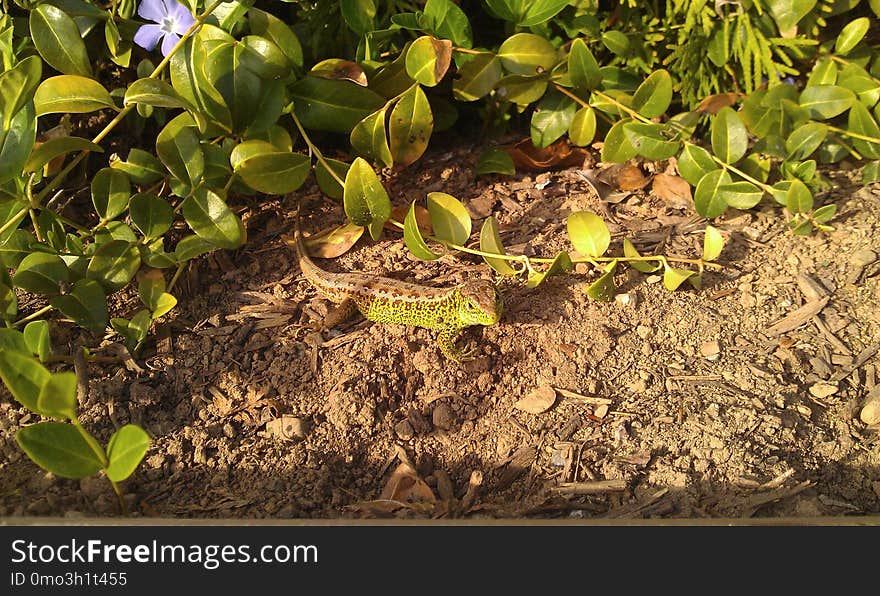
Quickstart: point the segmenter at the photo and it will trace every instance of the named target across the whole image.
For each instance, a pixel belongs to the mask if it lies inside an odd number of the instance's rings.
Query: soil
[[[428,330],[350,320],[319,336],[307,327],[330,307],[300,276],[286,240],[297,203],[304,204],[303,229],[314,231],[344,221],[343,209],[310,186],[291,196],[244,206],[250,240],[242,251],[214,253],[193,262],[174,290],[181,302],[156,330],[154,339],[128,365],[92,362],[80,420],[104,442],[123,423],[138,423],[154,438],[143,464],[124,485],[131,516],[188,518],[539,517],[775,517],[854,516],[880,513],[880,426],[863,423],[859,414],[880,379],[880,187],[861,188],[853,171],[827,171],[834,188],[819,199],[839,205],[833,233],[798,238],[786,230],[779,206],[729,212],[716,223],[726,239],[721,271],[706,271],[701,289],[666,290],[658,277],[620,265],[615,276],[619,294],[612,302],[593,302],[583,290],[598,274],[585,265],[531,289],[515,278],[500,281],[507,310],[498,326],[469,328],[459,342],[478,346],[476,359],[460,366],[444,360]],[[705,224],[685,201],[658,197],[650,189],[622,191],[595,181],[598,165],[506,177],[473,175],[479,148],[435,152],[385,181],[397,206],[434,191],[449,192],[466,203],[477,225],[494,213],[509,251],[551,257],[566,247],[565,215],[588,208],[604,216],[613,233],[612,252],[629,236],[642,252],[699,257]],[[0,516],[119,516],[116,499],[105,479],[67,480],[42,471],[22,454],[14,440],[15,430],[35,419],[3,392],[0,396]],[[364,239],[339,259],[318,261],[327,270],[394,274],[410,281],[444,286],[492,273],[486,265],[460,254],[425,263],[410,256],[398,233],[388,232],[378,244]],[[64,352],[80,341],[71,325],[60,323],[54,341],[55,351]],[[120,315],[135,312],[136,298],[114,305]],[[641,165],[646,176],[654,173],[654,164]]]

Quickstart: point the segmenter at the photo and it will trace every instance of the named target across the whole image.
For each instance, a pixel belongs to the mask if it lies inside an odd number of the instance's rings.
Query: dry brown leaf
[[[364,232],[364,227],[349,223],[344,225],[325,229],[305,238],[304,242],[308,249],[310,255],[319,258],[335,258],[345,253],[357,242]],[[294,246],[295,242],[293,236],[286,236],[282,237],[289,246]]]
[[[724,107],[733,106],[742,95],[738,93],[722,93],[708,96],[701,101],[697,107],[696,111],[707,114],[714,115]]]
[[[653,193],[658,197],[665,201],[670,207],[677,208],[682,208],[689,207],[692,203],[692,194],[690,185],[682,177],[660,173],[655,175],[652,187]]]
[[[392,473],[384,487],[380,496],[380,500],[388,500],[403,503],[433,503],[437,500],[431,488],[420,478],[415,470],[409,464],[401,463]]]
[[[583,148],[572,146],[567,139],[562,138],[545,148],[536,148],[529,137],[505,149],[511,157],[517,169],[523,169],[533,171],[542,171],[557,168],[582,165],[590,156],[589,152]]]
[[[419,229],[423,236],[427,236],[432,235],[432,229],[429,212],[426,208],[416,204],[415,211],[416,219]],[[409,210],[409,205],[399,205],[392,208],[391,218],[399,222],[403,222]],[[394,231],[400,233],[401,229],[387,221],[383,227],[390,231]]]
[[[556,400],[556,391],[550,385],[541,385],[514,404],[514,407],[522,411],[536,415],[545,412],[553,406]]]
[[[600,180],[613,187],[623,191],[632,191],[640,189],[644,187],[650,182],[650,178],[645,177],[643,173],[639,167],[627,164],[616,164],[602,171],[598,177]]]
[[[366,87],[368,83],[366,75],[362,67],[355,62],[346,60],[333,58],[334,59],[327,59],[315,65],[310,74],[324,78],[336,80],[346,80],[362,86]]]

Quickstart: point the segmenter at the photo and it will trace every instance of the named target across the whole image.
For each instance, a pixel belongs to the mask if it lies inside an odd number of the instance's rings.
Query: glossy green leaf
[[[103,462],[93,450],[89,443],[73,425],[59,422],[43,422],[21,428],[16,435],[16,440],[24,452],[40,467],[61,477],[78,479],[94,475],[103,467]]]
[[[388,128],[389,146],[394,163],[403,166],[409,165],[421,157],[428,145],[429,140],[433,130],[433,117],[428,100],[420,86],[415,85],[402,95],[392,110],[389,119]]]
[[[7,322],[14,320],[18,313],[18,308],[17,297],[10,284],[4,283],[0,283],[0,319],[1,319]]]
[[[391,167],[394,162],[388,142],[386,127],[387,105],[383,107],[360,121],[352,130],[350,136],[350,142],[353,148],[360,154],[386,167]]]
[[[710,219],[717,217],[723,213],[728,208],[724,196],[720,191],[721,187],[730,184],[732,181],[729,174],[724,170],[719,169],[708,173],[701,178],[695,189],[694,198],[696,211],[703,217]]]
[[[451,63],[452,49],[452,43],[447,40],[439,40],[430,36],[422,36],[411,43],[406,53],[405,65],[407,73],[412,79],[425,86],[432,87],[438,84],[444,77]]]
[[[511,175],[515,174],[515,166],[509,153],[499,148],[489,148],[479,156],[475,169],[476,175],[496,174]]]
[[[585,290],[587,294],[591,299],[598,301],[608,301],[613,300],[616,293],[616,287],[614,283],[614,275],[617,265],[616,259],[606,266],[605,272]]]
[[[813,203],[813,197],[811,192],[807,186],[800,180],[794,178],[791,182],[786,195],[786,206],[789,212],[793,214],[804,213],[808,212],[812,209]]]
[[[549,268],[544,271],[534,271],[529,274],[526,283],[526,288],[534,288],[540,285],[550,276],[564,274],[569,272],[574,268],[568,251],[560,251],[554,258]]]
[[[666,267],[663,276],[663,283],[667,290],[673,291],[680,287],[682,283],[697,275],[696,271],[670,267]]]
[[[572,43],[568,59],[568,72],[572,83],[576,89],[583,91],[590,91],[598,87],[602,81],[602,75],[599,69],[599,66],[594,56],[582,39],[575,39]]]
[[[69,153],[81,151],[90,151],[100,153],[104,152],[102,147],[84,138],[66,136],[54,138],[35,146],[23,168],[24,173],[38,172],[46,164],[58,157]]]
[[[719,200],[731,207],[743,210],[752,208],[760,202],[763,196],[763,191],[750,182],[744,181],[739,181],[720,185],[717,190]]]
[[[630,41],[626,34],[617,30],[611,30],[603,32],[601,39],[606,48],[617,56],[626,57],[630,51]]]
[[[134,424],[128,424],[118,429],[112,436],[107,447],[107,455],[109,463],[106,469],[107,478],[115,482],[120,482],[126,479],[133,473],[144,457],[150,445],[150,438],[144,430]]]
[[[29,351],[38,357],[41,362],[45,362],[51,355],[51,345],[49,333],[49,322],[45,320],[30,321],[23,330],[23,337]]]
[[[52,374],[42,386],[39,393],[37,403],[38,412],[44,416],[60,419],[75,419],[77,402],[76,396],[77,390],[77,378],[75,373],[71,371],[65,371]]]
[[[202,117],[200,112],[187,100],[180,95],[169,83],[157,78],[141,78],[131,84],[126,90],[124,100],[125,105],[137,103],[163,108],[179,108],[191,111],[194,117]],[[204,129],[204,123],[199,127]]]
[[[69,270],[63,259],[56,255],[39,252],[34,252],[25,257],[19,265],[13,278],[13,282],[15,286],[27,291],[38,294],[53,295],[58,293],[60,284],[69,282]]]
[[[568,133],[570,141],[577,146],[587,146],[591,144],[595,137],[596,129],[596,117],[595,112],[590,106],[584,106],[576,112],[569,126]]]
[[[342,200],[344,193],[344,188],[339,180],[344,181],[349,168],[349,164],[338,160],[325,158],[325,160],[330,167],[329,169],[333,171],[339,179],[331,175],[324,163],[325,162],[318,161],[315,166],[315,175],[318,185],[322,192],[333,199]]]
[[[844,112],[856,103],[856,96],[851,90],[835,85],[818,85],[805,88],[799,97],[799,105],[807,109],[812,118],[821,120],[832,118]]]
[[[183,202],[183,212],[185,220],[196,235],[220,248],[235,249],[243,245],[246,240],[246,232],[241,220],[231,211],[224,200],[215,192],[205,188],[201,188]]]
[[[524,107],[529,105],[537,101],[543,97],[548,87],[547,75],[536,75],[532,76],[520,75],[509,75],[502,78],[497,84],[495,90],[496,96],[505,101],[508,101]]]
[[[127,175],[118,169],[108,168],[103,168],[94,175],[91,185],[91,195],[93,204],[97,213],[102,221],[113,220],[124,212],[128,206],[131,193],[131,186]]]
[[[269,194],[283,194],[291,192],[299,188],[308,177],[311,171],[311,161],[308,156],[297,153],[276,151],[271,153],[262,153],[249,158],[236,166],[235,171],[245,184],[257,191]]]
[[[138,193],[132,197],[129,206],[129,212],[132,223],[145,238],[150,239],[158,238],[166,233],[170,229],[173,222],[174,214],[173,207],[165,200],[152,193]]]
[[[636,150],[638,154],[649,159],[658,160],[668,159],[677,153],[682,144],[677,140],[670,140],[667,130],[663,125],[651,123],[629,122],[624,125],[624,133],[628,142]]]
[[[726,163],[733,164],[744,156],[748,148],[748,133],[738,114],[731,107],[723,107],[716,115],[711,126],[711,142],[713,151],[717,157]]]
[[[303,63],[303,52],[301,44],[297,36],[285,22],[273,15],[257,8],[250,7],[247,14],[251,33],[266,38],[278,47],[295,66],[302,67]]]
[[[134,349],[147,337],[152,321],[151,315],[149,309],[143,309],[139,311],[129,320],[122,318],[114,318],[110,320],[111,327],[125,339],[125,343],[130,349]]]
[[[705,229],[702,259],[710,262],[716,260],[720,255],[724,246],[724,238],[718,229],[708,224]]]
[[[112,240],[100,246],[90,260],[87,269],[87,278],[99,282],[104,289],[108,293],[121,289],[132,279],[140,266],[141,261],[139,252],[133,244],[124,240]]]
[[[5,350],[19,353],[26,356],[31,356],[33,351],[26,341],[22,332],[16,329],[9,327],[0,327],[0,351]]]
[[[0,130],[0,185],[21,175],[22,170],[33,148],[36,135],[36,118],[32,104],[28,104],[13,117],[9,128],[4,131]]]
[[[472,48],[472,33],[470,24],[466,14],[458,5],[449,0],[426,0],[423,11],[423,17],[426,21],[427,28],[440,38],[451,40],[456,47]]]
[[[156,152],[159,158],[177,179],[189,187],[195,187],[201,180],[204,174],[205,163],[204,155],[193,119],[187,114],[181,114],[169,122],[156,137]]]
[[[38,56],[29,56],[20,61],[16,66],[0,73],[0,115],[2,115],[0,130],[8,129],[11,125],[13,117],[33,98],[35,90],[40,81],[42,73],[42,62]]]
[[[848,120],[848,131],[866,137],[879,140],[877,141],[870,141],[863,138],[854,138],[849,139],[853,146],[864,158],[871,159],[880,159],[880,127],[877,122],[866,107],[860,103],[855,103],[850,110]]]
[[[831,220],[837,212],[837,204],[828,204],[816,209],[813,213],[813,219],[819,223],[825,223]]]
[[[216,245],[196,235],[192,235],[185,237],[179,241],[174,251],[174,255],[178,262],[182,263],[206,253],[211,252],[217,248]]]
[[[412,202],[404,220],[404,240],[406,245],[412,254],[420,259],[430,261],[438,258],[442,255],[432,251],[425,241],[418,226],[416,215],[416,203]]]
[[[850,53],[865,36],[869,29],[870,25],[870,21],[868,17],[862,17],[850,21],[842,30],[836,40],[835,45],[835,50],[838,55],[845,56]]]
[[[651,273],[658,270],[662,266],[660,262],[653,263],[649,261],[628,261],[629,265],[639,271],[646,273]],[[642,256],[628,238],[624,238],[623,245],[624,256],[628,258],[638,258]]]
[[[427,196],[427,206],[430,217],[432,228],[436,237],[459,245],[464,245],[470,236],[472,229],[472,222],[468,211],[460,201],[447,193],[439,192],[430,192]]]
[[[657,70],[650,75],[638,88],[633,96],[632,108],[646,118],[655,118],[665,113],[672,101],[672,78],[666,70]]]
[[[364,34],[373,30],[377,8],[374,0],[340,0],[339,4],[342,16],[346,24],[357,34]]]
[[[33,357],[18,351],[2,348],[0,352],[0,377],[8,390],[17,401],[33,412],[38,412],[38,399],[40,391],[52,374]]]
[[[852,91],[856,94],[857,99],[865,106],[869,108],[876,105],[880,99],[880,81],[870,76],[853,75],[840,78],[839,85]]]
[[[561,93],[551,91],[546,94],[537,105],[532,115],[530,129],[532,143],[539,148],[547,147],[561,137],[567,132],[577,110],[576,105],[573,100]]]
[[[550,70],[555,64],[557,60],[557,54],[555,48],[543,37],[530,33],[517,33],[505,40],[501,45],[497,55],[506,71],[514,74],[529,75],[539,74]]]
[[[825,124],[818,122],[809,122],[800,126],[790,134],[785,143],[789,158],[796,160],[802,160],[807,158],[820,146],[827,136],[828,128]]]
[[[789,33],[798,23],[803,17],[810,13],[816,4],[816,0],[769,0],[767,4],[770,14],[777,24],[780,32]]]
[[[623,163],[636,156],[638,152],[627,139],[624,126],[632,120],[626,119],[614,124],[606,135],[601,153],[601,161],[608,163]]]
[[[208,46],[231,42],[232,38],[219,28],[208,25],[204,25],[195,36],[188,39],[179,51],[174,54],[170,63],[170,75],[172,86],[183,97],[192,103],[222,129],[231,132],[233,126],[231,112],[223,97],[208,77],[204,66],[207,59]]]
[[[584,256],[593,257],[600,257],[606,252],[610,244],[610,231],[602,218],[593,212],[587,211],[578,211],[570,214],[566,221],[569,238],[577,251]]]
[[[493,53],[486,52],[478,54],[458,70],[458,76],[453,82],[453,94],[457,100],[466,102],[475,101],[483,97],[493,90],[502,77],[503,73],[501,60]]]
[[[90,77],[92,73],[91,63],[86,48],[75,21],[62,10],[50,4],[42,4],[31,10],[29,20],[31,38],[37,50],[46,62],[57,70],[65,74]]]
[[[343,198],[345,212],[351,222],[357,225],[369,227],[372,237],[376,240],[381,232],[381,227],[391,214],[391,203],[386,191],[372,167],[362,158],[356,158],[350,167],[345,179]]]
[[[121,171],[128,175],[131,180],[140,185],[149,185],[159,180],[165,176],[166,172],[161,162],[154,156],[150,153],[137,148],[132,148],[129,153],[127,160],[123,161],[119,160],[111,161],[110,166],[112,169]]]
[[[684,147],[677,160],[677,164],[678,170],[682,177],[692,186],[696,186],[705,175],[711,172],[719,169],[719,165],[713,160],[711,154],[706,150],[694,144],[688,143]]]
[[[484,252],[505,255],[507,254],[502,243],[498,229],[497,222],[494,216],[490,216],[485,219],[480,232],[480,250]],[[499,258],[483,256],[484,260],[498,273],[505,276],[517,275],[517,271],[511,266],[507,260]]]
[[[807,86],[830,85],[835,85],[837,81],[838,71],[839,70],[837,65],[830,56],[825,56],[818,59],[813,66],[807,81]]]
[[[294,112],[306,128],[348,134],[358,122],[384,105],[385,99],[373,91],[348,81],[327,79],[311,76],[306,76],[289,87],[289,91],[294,103]]]

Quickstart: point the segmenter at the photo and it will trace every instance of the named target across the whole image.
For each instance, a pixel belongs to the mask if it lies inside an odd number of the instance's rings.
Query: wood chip
[[[825,398],[835,394],[838,390],[838,384],[829,382],[816,382],[809,389],[810,394],[819,399]]]
[[[514,404],[514,407],[522,411],[536,415],[547,411],[555,404],[556,398],[556,391],[550,385],[541,385]]]
[[[796,280],[798,287],[805,298],[810,301],[818,300],[828,295],[828,292],[822,284],[812,277],[802,272],[797,275]]]
[[[587,482],[576,482],[564,483],[550,489],[553,492],[566,496],[575,496],[601,494],[611,492],[618,492],[626,490],[627,484],[626,479],[613,479],[611,480],[599,480]]]
[[[822,311],[829,301],[829,296],[820,299],[811,301],[789,314],[772,325],[765,330],[766,335],[777,336],[795,329],[809,321],[817,314]]]
[[[602,405],[608,405],[612,404],[613,400],[607,398],[603,398],[595,396],[590,396],[579,394],[575,392],[560,388],[554,388],[556,392],[563,396],[564,398],[591,404]]]

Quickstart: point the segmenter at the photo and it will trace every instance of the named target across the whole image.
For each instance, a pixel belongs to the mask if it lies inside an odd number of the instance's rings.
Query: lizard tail
[[[294,237],[294,243],[298,264],[303,275],[308,280],[314,285],[320,288],[325,285],[324,278],[328,275],[314,263],[308,254],[300,224],[301,206],[298,206],[295,216]]]

